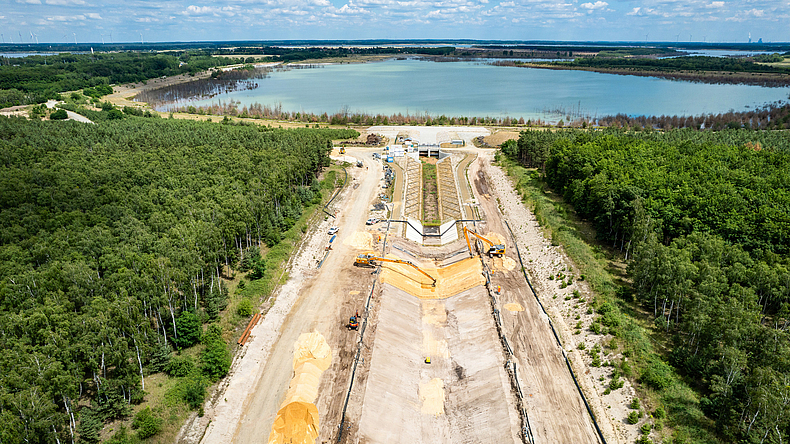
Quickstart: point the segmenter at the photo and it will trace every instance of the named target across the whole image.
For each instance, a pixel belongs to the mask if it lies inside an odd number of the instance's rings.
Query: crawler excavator
[[[506,253],[506,248],[504,244],[495,244],[491,241],[477,233],[463,226],[463,230],[467,244],[469,249],[470,255],[475,256],[474,255],[469,236],[471,235],[490,245],[490,247],[486,253],[490,256],[497,256],[501,257]]]
[[[413,262],[397,259],[393,259],[383,258],[371,253],[363,254],[357,256],[354,263],[355,266],[374,266],[378,265],[377,262],[385,262],[405,264],[412,267],[433,281],[432,282],[431,286],[436,287],[436,279],[418,267]]]

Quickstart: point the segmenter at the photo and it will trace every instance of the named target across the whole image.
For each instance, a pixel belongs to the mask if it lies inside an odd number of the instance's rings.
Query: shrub
[[[178,336],[174,338],[174,342],[179,349],[187,348],[197,343],[200,339],[201,327],[201,323],[198,317],[194,312],[188,311],[183,311],[176,319],[176,331],[178,332]]]
[[[191,409],[196,409],[201,407],[206,393],[206,385],[203,378],[199,375],[195,375],[188,381],[183,394],[183,399],[188,404]]]
[[[640,381],[657,390],[662,390],[668,387],[672,381],[672,368],[665,363],[659,360],[652,360],[642,371]]]
[[[629,414],[627,419],[629,424],[637,424],[639,421],[639,412],[637,411],[631,411]]]
[[[151,411],[150,407],[146,407],[146,408],[138,412],[135,416],[132,423],[132,428],[137,430],[138,436],[142,439],[146,439],[157,434],[161,430],[162,420]]]
[[[662,419],[666,417],[666,413],[665,409],[661,406],[660,406],[655,409],[653,416],[657,419]]]
[[[227,374],[231,363],[231,354],[221,335],[222,331],[221,327],[217,324],[212,324],[209,327],[204,339],[206,347],[202,355],[202,364],[201,369],[204,374],[214,381],[218,380]]]
[[[182,377],[186,376],[191,373],[195,366],[194,362],[190,356],[178,357],[180,356],[175,356],[170,359],[164,370],[170,376],[178,377]]]
[[[253,314],[253,308],[251,300],[247,298],[243,298],[237,307],[237,312],[240,316],[245,317],[249,316]]]
[[[93,410],[87,407],[83,407],[79,414],[79,423],[77,427],[77,431],[79,435],[79,442],[93,444],[98,444],[101,440],[100,433],[103,427],[103,422],[97,413]]]
[[[60,109],[51,114],[50,116],[50,120],[64,120],[68,118],[68,114],[67,114],[66,110]]]
[[[638,398],[633,398],[633,399],[629,405],[629,408],[634,410],[638,410],[640,407],[640,403]]]
[[[109,120],[119,120],[124,118],[123,112],[117,109],[112,109],[108,111],[108,115],[107,116]]]

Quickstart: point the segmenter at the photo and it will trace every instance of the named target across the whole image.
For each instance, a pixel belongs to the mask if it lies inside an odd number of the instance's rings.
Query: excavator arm
[[[377,257],[366,255],[362,255],[357,258],[357,263],[361,263],[360,259],[362,259],[362,262],[372,265],[374,265],[375,260],[376,261],[405,264],[410,266],[421,273],[432,281],[432,286],[436,286],[436,279],[421,269],[412,262],[398,259],[391,259],[387,258]]]
[[[489,253],[501,255],[505,254],[505,245],[497,245],[488,239],[477,233],[463,226],[463,230],[469,251],[470,255],[474,256],[469,236],[470,234],[486,243],[490,246]]]

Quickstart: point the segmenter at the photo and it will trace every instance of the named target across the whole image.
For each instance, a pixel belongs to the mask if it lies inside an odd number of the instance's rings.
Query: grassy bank
[[[662,443],[714,443],[718,441],[713,431],[713,422],[704,416],[699,407],[699,396],[692,388],[693,382],[687,380],[668,364],[667,344],[660,342],[662,335],[657,334],[648,314],[643,312],[631,296],[630,283],[625,279],[624,266],[620,260],[619,254],[598,243],[593,229],[575,217],[573,209],[547,188],[537,171],[527,169],[498,154],[497,161],[513,180],[524,204],[533,211],[540,225],[551,238],[552,244],[561,246],[576,265],[595,294],[591,304],[598,316],[590,329],[595,333],[610,334],[614,337],[613,343],[625,358],[611,364],[632,382],[641,401],[635,411],[650,415],[654,434]]]

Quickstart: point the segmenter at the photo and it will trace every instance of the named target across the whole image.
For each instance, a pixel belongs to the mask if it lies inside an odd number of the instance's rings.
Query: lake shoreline
[[[496,66],[509,66],[521,68],[528,68],[565,71],[583,71],[619,75],[659,78],[669,80],[686,81],[710,84],[733,85],[744,85],[777,88],[790,86],[790,74],[775,73],[734,72],[728,71],[694,71],[690,70],[668,71],[655,71],[639,69],[621,68],[606,68],[560,65],[551,65],[539,63],[516,63],[498,62]]]

